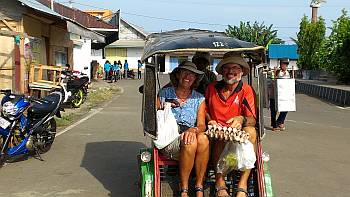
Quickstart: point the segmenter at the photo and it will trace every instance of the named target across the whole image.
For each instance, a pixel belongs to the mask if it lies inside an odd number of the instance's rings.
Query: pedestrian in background
[[[209,69],[209,67],[211,64],[211,57],[209,53],[207,52],[196,52],[192,59],[192,61],[197,67],[200,71],[204,72],[204,75],[199,85],[196,89],[196,91],[197,91],[204,95],[205,93],[205,91],[208,85],[209,84],[217,80],[217,78],[214,72]]]
[[[142,65],[141,60],[138,60],[138,79],[141,79],[141,68],[143,67],[143,63]]]
[[[127,80],[128,76],[128,72],[129,68],[127,60],[125,60],[124,67],[124,76]]]
[[[120,60],[118,60],[119,72],[119,79],[122,79],[124,74],[124,71],[123,66]]]
[[[280,69],[275,68],[272,74],[272,78],[271,85],[269,91],[270,108],[271,118],[271,123],[272,131],[282,131],[286,129],[285,124],[285,120],[288,112],[280,112],[277,119],[276,121],[277,111],[276,112],[275,92],[276,90],[274,86],[274,79],[275,77],[280,79],[284,78],[286,79],[290,78],[290,75],[287,69],[288,64],[289,66],[289,60],[286,58],[284,58],[280,60]]]
[[[112,83],[114,79],[114,82],[116,82],[118,78],[119,72],[119,64],[118,66],[117,61],[114,61],[113,66],[112,64],[113,76],[111,79],[111,81]]]
[[[105,78],[103,79],[108,80],[109,78],[109,72],[111,68],[111,65],[109,61],[107,59],[104,65],[104,74]]]

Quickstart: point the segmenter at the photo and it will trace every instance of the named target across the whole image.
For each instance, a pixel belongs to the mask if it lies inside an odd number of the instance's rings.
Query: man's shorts
[[[159,151],[168,158],[175,160],[179,160],[180,155],[180,151],[181,141],[180,136],[177,138],[167,146]]]

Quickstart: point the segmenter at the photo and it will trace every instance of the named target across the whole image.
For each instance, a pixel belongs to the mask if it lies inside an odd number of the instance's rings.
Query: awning
[[[72,22],[67,20],[66,22],[67,24],[67,30],[68,32],[76,34],[86,38],[89,38],[96,41],[101,43],[105,43],[105,37],[102,35],[88,29],[83,28],[83,27],[73,23]]]
[[[106,47],[110,48],[143,48],[145,45],[145,41],[143,40],[118,40],[116,41]]]

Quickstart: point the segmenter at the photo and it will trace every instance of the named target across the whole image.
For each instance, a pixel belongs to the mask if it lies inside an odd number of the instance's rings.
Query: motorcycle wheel
[[[79,89],[78,92],[75,93],[74,98],[72,101],[72,104],[74,108],[79,108],[82,103],[83,103],[84,99],[84,93],[82,89]]]
[[[44,131],[37,135],[36,140],[36,147],[38,151],[40,154],[45,153],[50,150],[55,138],[57,126],[56,125],[56,121],[53,117],[51,120],[46,123],[43,127],[44,127]]]

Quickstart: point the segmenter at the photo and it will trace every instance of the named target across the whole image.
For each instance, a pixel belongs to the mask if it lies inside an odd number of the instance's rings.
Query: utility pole
[[[51,10],[55,11],[54,10],[54,0],[51,0]]]
[[[73,0],[69,0],[68,3],[69,3],[69,7],[72,8],[73,8],[73,2],[74,4]]]

